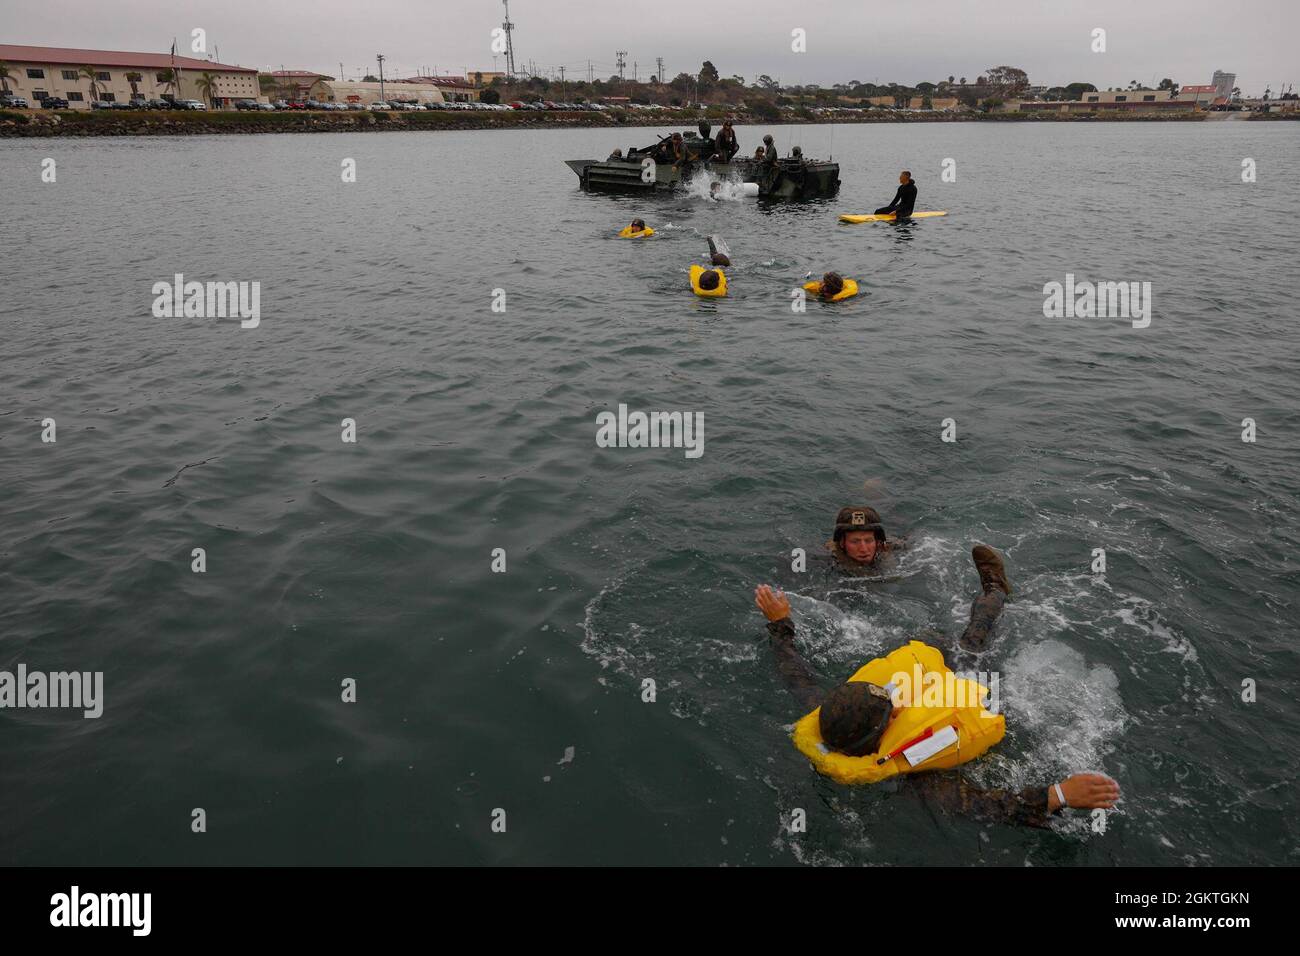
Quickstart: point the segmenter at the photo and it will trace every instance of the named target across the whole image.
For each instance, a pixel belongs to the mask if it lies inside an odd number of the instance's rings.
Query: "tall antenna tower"
[[[515,76],[515,61],[512,37],[512,33],[514,29],[514,24],[510,21],[508,7],[508,0],[503,0],[503,5],[505,9],[505,17],[502,27],[505,33],[507,42],[506,50],[507,66],[508,75],[512,78]]]
[[[658,81],[662,84],[663,80],[663,57],[656,57]]]
[[[626,55],[628,51],[616,51],[616,60],[618,73],[620,81],[624,79],[624,73],[626,62]]]

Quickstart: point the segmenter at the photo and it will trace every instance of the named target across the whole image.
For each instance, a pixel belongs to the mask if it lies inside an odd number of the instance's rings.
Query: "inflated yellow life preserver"
[[[690,284],[695,294],[702,297],[721,297],[727,295],[727,278],[720,268],[713,267],[712,271],[716,271],[720,279],[718,287],[711,290],[702,289],[699,283],[700,278],[707,269],[699,265],[691,265],[690,270]]]
[[[648,227],[641,231],[633,232],[630,225],[624,227],[618,234],[618,238],[643,238],[655,235],[653,228]]]
[[[838,301],[855,296],[858,292],[858,286],[855,280],[851,279],[843,279],[843,289],[829,300],[832,301]],[[821,291],[821,282],[810,282],[803,286],[804,290],[819,296]]]
[[[916,640],[882,658],[874,659],[856,672],[849,681],[866,681],[883,687],[894,683],[911,699],[900,707],[896,690],[894,714],[878,746],[877,753],[857,758],[827,749],[819,730],[820,707],[800,719],[794,727],[793,738],[796,747],[810,760],[817,771],[843,784],[874,784],[900,774],[952,768],[976,758],[1003,739],[1006,719],[987,710],[984,702],[989,690],[971,679],[957,678],[944,662],[941,651]],[[957,743],[913,767],[902,753],[880,765],[876,760],[931,729],[936,732],[952,726],[957,732]]]

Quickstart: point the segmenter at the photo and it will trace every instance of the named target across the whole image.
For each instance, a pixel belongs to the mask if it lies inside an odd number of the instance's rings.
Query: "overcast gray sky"
[[[724,0],[512,0],[517,66],[532,61],[540,72],[566,66],[569,77],[585,76],[589,58],[599,77],[615,72],[615,50],[627,50],[627,74],[649,75],[657,57],[664,57],[666,79],[711,60],[724,76],[769,74],[785,83],[896,82],[910,84],[954,76],[974,79],[983,69],[1004,64],[1026,69],[1032,82],[1055,85],[1084,80],[1103,88],[1170,77],[1183,85],[1208,83],[1215,68],[1235,72],[1246,95],[1300,80],[1292,39],[1300,26],[1300,0],[933,0],[917,4],[863,0]],[[435,67],[442,73],[494,69],[490,31],[502,22],[501,0],[208,0],[131,0],[127,3],[56,0],[28,3],[6,0],[0,43],[166,52],[175,36],[186,53],[191,29],[202,26],[224,62],[263,68],[304,68],[337,76],[341,62],[346,75],[374,69],[375,53],[386,54],[385,74],[400,76]],[[791,53],[791,31],[799,27],[807,32],[807,53]],[[1092,53],[1092,29],[1107,30],[1107,52]]]

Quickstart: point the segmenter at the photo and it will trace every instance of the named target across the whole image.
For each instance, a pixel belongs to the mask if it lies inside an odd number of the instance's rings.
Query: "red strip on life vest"
[[[933,728],[927,728],[922,734],[902,744],[885,756],[877,759],[877,765],[883,764],[890,760],[895,758],[902,754],[908,748],[926,739],[930,738],[933,734]]]

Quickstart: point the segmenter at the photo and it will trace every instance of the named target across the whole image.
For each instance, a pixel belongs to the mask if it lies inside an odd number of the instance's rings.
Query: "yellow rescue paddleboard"
[[[894,221],[896,217],[893,213],[880,215],[873,214],[867,215],[840,215],[839,220],[846,223],[856,223],[886,221]],[[943,216],[947,215],[947,211],[924,211],[912,213],[911,218],[926,218]]]

